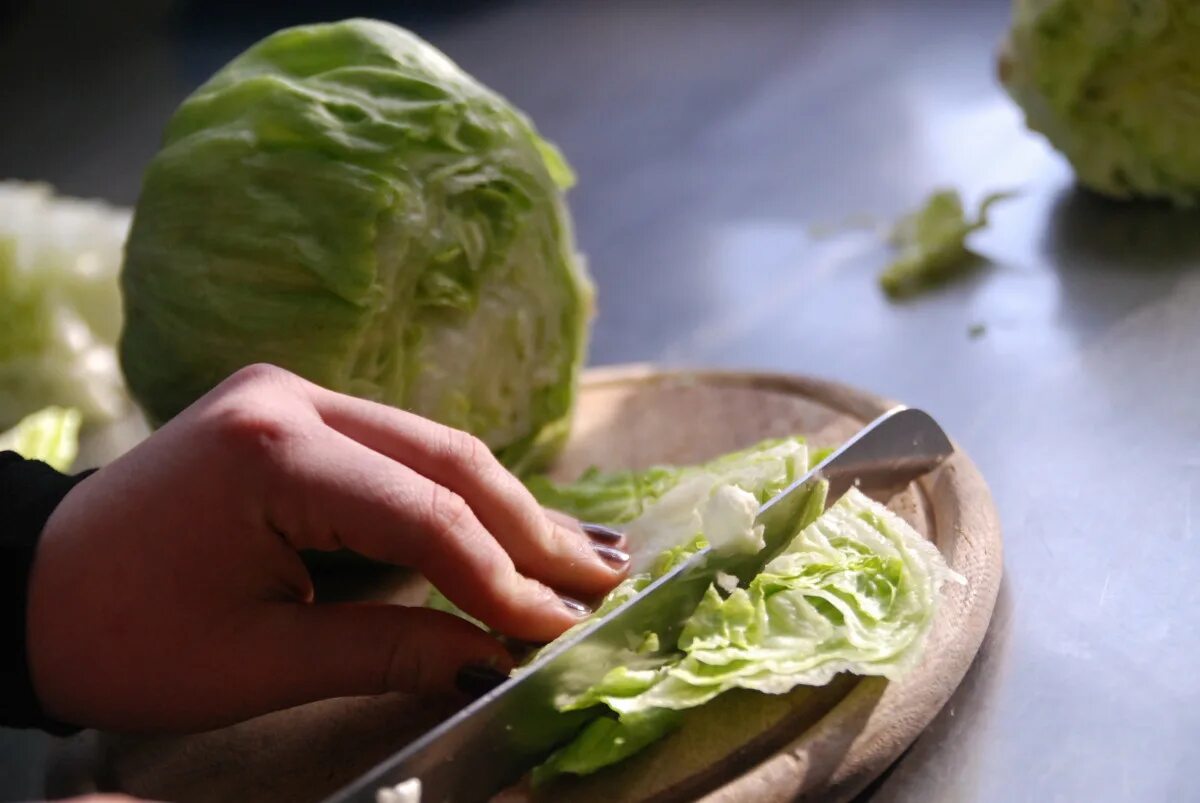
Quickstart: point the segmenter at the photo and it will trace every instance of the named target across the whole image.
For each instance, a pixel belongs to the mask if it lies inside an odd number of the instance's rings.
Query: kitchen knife
[[[378,790],[418,778],[421,803],[485,801],[516,781],[596,715],[593,711],[559,712],[554,702],[564,694],[578,693],[598,682],[610,669],[630,662],[646,632],[656,632],[662,645],[673,646],[687,617],[693,612],[718,571],[732,573],[745,580],[754,576],[796,534],[795,523],[814,498],[810,492],[819,481],[829,482],[826,505],[835,501],[852,485],[882,501],[936,466],[952,454],[954,448],[935,420],[920,410],[898,406],[877,418],[803,476],[761,506],[755,522],[762,525],[767,546],[755,555],[724,557],[703,549],[645,588],[640,594],[543,652],[527,667],[325,801],[329,803],[376,803]]]

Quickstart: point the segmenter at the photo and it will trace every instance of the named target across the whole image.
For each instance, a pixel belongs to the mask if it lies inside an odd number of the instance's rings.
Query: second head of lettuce
[[[1081,184],[1113,198],[1151,197],[1168,199],[1180,205],[1195,205],[1200,191],[1200,4],[1185,0],[1014,0],[1012,26],[1003,44],[999,67],[1004,86],[1024,112],[1028,127],[1044,135],[1069,160]]]
[[[432,46],[405,30],[374,20],[350,20],[281,30],[237,57],[185,100],[167,126],[162,148],[149,165],[133,220],[122,276],[126,321],[120,344],[122,366],[133,394],[155,423],[170,418],[239,367],[257,361],[282,366],[328,388],[404,408],[480,436],[508,465],[519,469],[552,451],[566,433],[593,305],[590,279],[576,251],[563,193],[573,180],[569,167],[517,109],[470,77]]]

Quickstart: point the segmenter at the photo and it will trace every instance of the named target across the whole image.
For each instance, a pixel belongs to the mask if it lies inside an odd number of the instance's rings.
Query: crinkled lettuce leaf
[[[639,674],[635,685],[628,673],[618,669],[572,707],[602,703],[623,715],[658,707],[678,709],[695,707],[734,687],[781,695],[798,685],[824,685],[841,672],[898,679],[914,664],[937,609],[939,587],[948,580],[963,582],[946,565],[936,547],[882,505],[853,488],[806,528],[748,584],[725,596],[713,585],[686,625],[677,645],[684,658],[650,673]]]
[[[562,711],[587,711],[595,718],[534,771],[534,784],[543,784],[562,774],[587,775],[631,756],[679,727],[681,713],[734,688],[781,694],[801,685],[823,685],[841,672],[899,678],[917,659],[937,609],[939,586],[948,580],[963,580],[949,570],[937,549],[898,516],[853,488],[826,510],[826,483],[814,483],[795,531],[782,537],[786,545],[744,586],[732,575],[718,575],[676,639],[668,644],[655,632],[629,634],[629,650],[622,663],[589,689],[561,690],[555,702]],[[592,470],[574,484],[556,484],[539,477],[527,482],[542,503],[587,520],[621,525],[635,557],[633,573],[604,598],[593,616],[606,615],[715,538],[731,553],[753,549],[763,542],[753,523],[757,506],[791,484],[830,450],[809,451],[801,437],[768,441],[695,467],[662,466],[608,474]],[[454,606],[437,594],[430,603],[447,610]],[[569,639],[586,621],[559,637]],[[529,667],[540,651],[524,662]]]
[[[0,451],[14,451],[28,459],[41,461],[60,471],[66,472],[73,464],[78,454],[79,441],[78,436],[83,416],[79,410],[72,408],[48,407],[24,418],[14,427],[0,434]]]
[[[541,784],[562,773],[587,774],[631,755],[613,742],[625,734],[625,723],[638,723],[663,711],[680,711],[705,704],[723,692],[739,688],[780,695],[800,685],[823,686],[841,672],[898,679],[919,659],[923,642],[936,614],[941,584],[964,581],[947,567],[936,548],[889,509],[853,488],[822,514],[806,524],[784,549],[744,588],[712,585],[683,629],[672,655],[656,664],[619,666],[584,693],[562,701],[563,710],[582,710],[600,707],[603,724],[594,724],[539,768],[535,776]],[[651,727],[637,730],[639,748],[652,743]],[[657,739],[670,731],[663,727]]]

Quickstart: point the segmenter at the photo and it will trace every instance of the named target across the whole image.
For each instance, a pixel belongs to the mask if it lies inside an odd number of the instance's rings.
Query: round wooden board
[[[949,461],[889,501],[890,506],[935,542],[953,569],[968,579],[965,586],[947,585],[921,663],[900,682],[843,676],[823,688],[801,688],[783,696],[733,692],[687,714],[683,728],[627,762],[591,776],[539,790],[538,799],[584,801],[736,801],[847,800],[888,767],[916,738],[947,701],[970,665],[989,623],[1002,572],[1001,531],[987,486],[968,456],[960,450]],[[73,770],[50,779],[57,790],[114,789],[147,798],[185,803],[250,800],[260,803],[319,801],[452,712],[451,701],[388,696],[331,700],[275,713],[217,731],[166,739],[85,733],[63,752]],[[555,466],[554,475],[567,480],[592,465],[609,469],[698,462],[769,437],[803,433],[817,446],[837,444],[894,403],[842,385],[794,376],[720,372],[662,372],[642,365],[590,370],[585,376],[571,441]],[[356,574],[349,596],[410,602],[423,598],[422,582],[402,572]],[[529,794],[519,789],[506,792],[504,799],[527,799]],[[87,772],[79,772],[79,756],[86,756]]]

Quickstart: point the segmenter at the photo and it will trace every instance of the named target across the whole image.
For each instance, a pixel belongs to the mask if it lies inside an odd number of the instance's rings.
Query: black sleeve
[[[90,472],[74,476],[62,474],[43,462],[24,459],[15,452],[3,451],[0,455],[0,643],[0,725],[9,727],[38,728],[61,736],[76,732],[79,728],[50,719],[42,710],[33,688],[27,659],[26,638],[26,618],[29,577],[39,538],[46,522],[55,508],[71,489]]]

